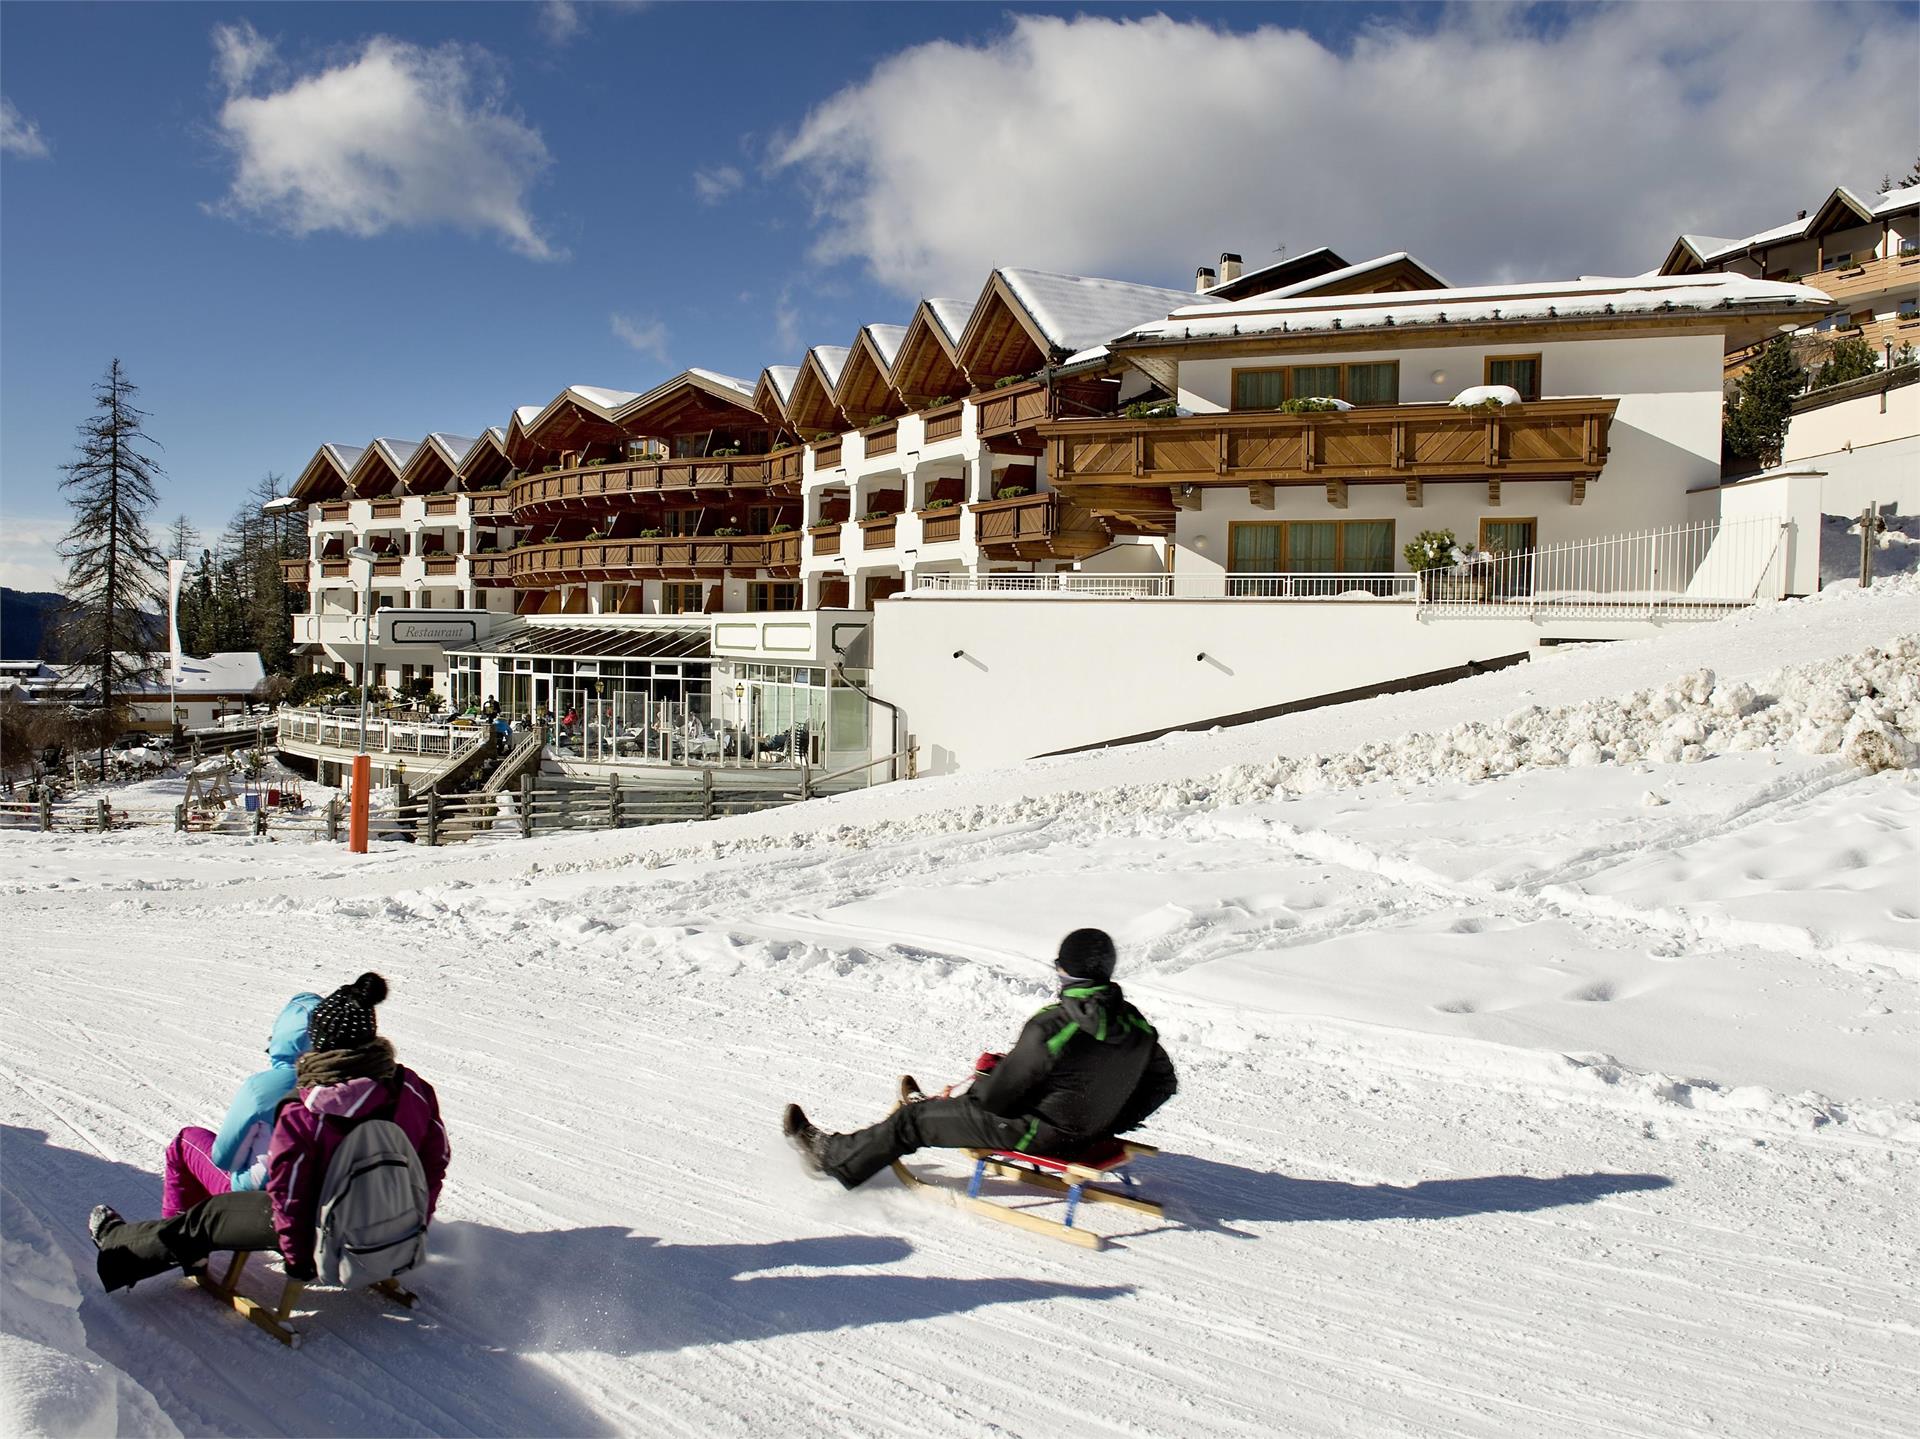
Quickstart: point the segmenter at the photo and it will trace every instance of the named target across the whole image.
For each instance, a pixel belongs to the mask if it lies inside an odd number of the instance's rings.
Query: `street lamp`
[[[348,558],[365,564],[365,581],[362,606],[363,630],[359,724],[359,747],[362,754],[367,753],[368,692],[370,673],[370,634],[373,615],[372,606],[372,584],[376,555],[365,545],[356,545],[347,551]]]

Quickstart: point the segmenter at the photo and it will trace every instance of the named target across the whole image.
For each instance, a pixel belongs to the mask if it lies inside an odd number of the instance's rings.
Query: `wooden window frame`
[[[1310,364],[1292,364],[1234,367],[1230,371],[1229,412],[1258,413],[1262,411],[1240,409],[1237,403],[1240,377],[1244,375],[1259,375],[1278,374],[1282,377],[1281,402],[1295,398],[1292,375],[1299,368],[1329,368],[1339,371],[1339,399],[1351,403],[1349,373],[1355,367],[1391,366],[1393,373],[1393,398],[1374,406],[1356,406],[1358,409],[1400,404],[1400,361],[1395,359],[1384,360],[1348,361],[1331,360]]]
[[[1538,401],[1544,391],[1544,367],[1542,352],[1518,353],[1508,353],[1488,354],[1483,357],[1483,385],[1490,385],[1497,383],[1491,378],[1495,361],[1507,362],[1531,360],[1534,364],[1535,381],[1533,394],[1521,393],[1522,402]]]
[[[703,612],[706,598],[706,583],[699,581],[664,581],[661,599],[661,614],[695,614]],[[678,602],[690,596],[695,602],[691,608]],[[668,608],[669,599],[675,601],[673,608]]]
[[[804,587],[799,580],[752,580],[746,582],[747,594],[747,613],[783,613],[801,609],[804,605]],[[789,608],[785,608],[762,602],[771,599],[775,589],[781,586],[789,586],[795,589],[795,604]]]
[[[1536,550],[1539,545],[1539,521],[1537,516],[1514,515],[1516,516],[1480,516],[1478,523],[1478,552],[1489,553],[1487,542],[1487,529],[1490,524],[1510,525],[1515,524],[1526,524],[1532,526],[1533,546]]]
[[[669,539],[694,537],[706,508],[702,506],[669,506],[662,509],[660,526],[664,537]],[[690,529],[675,529],[682,523],[691,524]]]
[[[1259,573],[1235,571],[1231,568],[1235,551],[1235,532],[1244,527],[1275,526],[1282,528],[1279,550],[1283,558],[1287,550],[1286,527],[1295,524],[1332,524],[1336,526],[1335,569],[1325,572],[1333,574],[1356,573],[1377,573],[1372,571],[1350,571],[1346,569],[1345,527],[1351,524],[1387,524],[1390,532],[1388,547],[1390,561],[1397,553],[1397,519],[1391,516],[1342,516],[1337,518],[1314,519],[1305,517],[1277,520],[1229,520],[1228,525],[1226,574],[1230,577],[1237,573]],[[1289,573],[1283,569],[1279,573]]]

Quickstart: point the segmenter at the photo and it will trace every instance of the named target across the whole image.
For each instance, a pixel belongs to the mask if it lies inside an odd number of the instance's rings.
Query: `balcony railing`
[[[424,557],[425,573],[429,576],[444,576],[457,574],[458,557],[451,554],[432,554]]]
[[[403,558],[396,556],[376,560],[373,565],[373,573],[376,578],[397,578],[402,574]]]
[[[470,492],[470,512],[474,518],[504,518],[510,516],[512,508],[511,494],[506,488]]]
[[[890,515],[879,519],[863,519],[859,523],[862,534],[862,550],[881,550],[893,548],[896,542],[897,516]]]
[[[1839,303],[1896,290],[1920,287],[1920,255],[1894,256],[1866,259],[1859,264],[1827,269],[1805,275],[1799,282],[1823,291]]]
[[[397,519],[402,515],[403,500],[397,496],[370,500],[370,513],[374,519]]]
[[[1001,596],[1047,596],[1088,599],[1299,600],[1414,600],[1419,577],[1410,573],[1285,572],[1223,573],[1217,571],[1200,574],[991,574],[931,573],[918,576],[911,593]]]
[[[513,582],[512,551],[476,554],[471,557],[470,572],[474,584],[484,586],[511,586]]]
[[[896,453],[898,444],[898,422],[890,422],[884,425],[864,431],[865,453],[868,458]]]
[[[491,738],[486,725],[458,722],[435,724],[370,718],[365,731],[369,751],[433,757],[451,757],[468,751]],[[282,707],[278,713],[280,741],[357,753],[360,748],[361,730],[357,716],[335,715],[313,710]]]
[[[827,556],[838,555],[841,551],[841,524],[836,522],[809,527],[807,532],[811,540],[811,551],[816,556]]]
[[[546,588],[562,584],[669,577],[675,575],[716,576],[735,571],[773,570],[788,578],[799,566],[798,534],[772,536],[722,537],[701,536],[655,539],[566,542],[520,547],[511,552],[513,582],[519,588]]]
[[[1266,411],[1221,413],[1153,420],[1079,419],[1052,421],[1039,427],[1050,444],[1050,470],[1056,484],[1233,486],[1257,483],[1505,477],[1510,479],[1593,478],[1605,464],[1616,399],[1546,399],[1489,411],[1469,410],[1445,404],[1400,405],[1296,415]]]
[[[351,578],[350,562],[344,559],[321,561],[321,578],[329,580]]]
[[[959,401],[950,405],[927,411],[923,414],[925,441],[929,443],[955,438],[961,434],[964,407]]]
[[[767,455],[660,460],[605,464],[524,476],[510,487],[511,505],[517,519],[547,517],[572,511],[588,511],[634,499],[674,492],[728,492],[743,488],[761,491],[799,484],[798,449]]]
[[[319,506],[321,523],[343,522],[349,519],[351,502],[346,500],[338,500],[323,503]]]
[[[811,445],[814,457],[814,467],[816,471],[840,467],[842,457],[842,441],[836,437],[829,440],[817,442]]]
[[[283,582],[289,586],[304,587],[307,583],[310,562],[306,557],[286,559],[279,561]]]
[[[922,510],[917,512],[921,525],[921,541],[928,544],[955,541],[960,538],[960,510],[953,507],[944,507],[936,510]]]
[[[1003,438],[1024,430],[1030,430],[1037,424],[1050,418],[1047,387],[1041,381],[1029,381],[974,395],[977,431],[981,439]]]
[[[459,496],[450,494],[427,496],[425,503],[425,513],[429,516],[451,516],[457,513]]]
[[[979,503],[970,507],[975,517],[975,535],[977,543],[986,546],[1021,543],[1031,541],[1043,542],[1052,536],[1057,527],[1058,494],[1051,491]]]

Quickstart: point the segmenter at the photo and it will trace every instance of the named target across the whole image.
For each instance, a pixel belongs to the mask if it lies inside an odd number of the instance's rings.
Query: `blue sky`
[[[1068,8],[917,5],[8,5],[0,13],[0,92],[7,104],[0,209],[0,582],[46,584],[64,509],[54,487],[93,382],[116,354],[142,389],[169,476],[161,507],[216,531],[246,486],[268,470],[295,473],[320,441],[480,429],[575,382],[635,389],[696,363],[749,377],[815,343],[845,344],[862,321],[905,321],[918,293],[974,294],[992,264],[1032,264],[1182,286],[1224,247],[1259,260],[1329,242],[1354,257],[1411,248],[1457,281],[1652,267],[1680,229],[1736,234],[1786,218],[1840,181],[1866,187],[1913,160],[1913,130],[1807,126],[1838,87],[1860,100],[1853,113],[1912,114],[1912,7],[1501,11],[1357,6]],[[1749,76],[1783,71],[1774,103],[1756,116]]]

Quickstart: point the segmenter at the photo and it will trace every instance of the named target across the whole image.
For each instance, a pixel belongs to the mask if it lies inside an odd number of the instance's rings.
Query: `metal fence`
[[[1512,554],[1475,556],[1451,567],[1425,570],[1418,576],[1422,613],[1440,616],[1645,617],[1709,619],[1784,593],[1786,521],[1773,516],[1729,521],[1710,521],[1576,542],[1541,546]]]
[[[1418,576],[1411,573],[1314,571],[1310,572],[1216,572],[1197,574],[982,574],[936,573],[917,576],[910,594],[1043,595],[1096,599],[1228,599],[1285,600],[1415,599]]]
[[[441,723],[368,718],[366,729],[367,752],[453,758],[487,737],[486,726],[470,723]],[[356,714],[332,714],[323,711],[285,708],[278,713],[280,742],[292,741],[361,752],[360,724]]]

